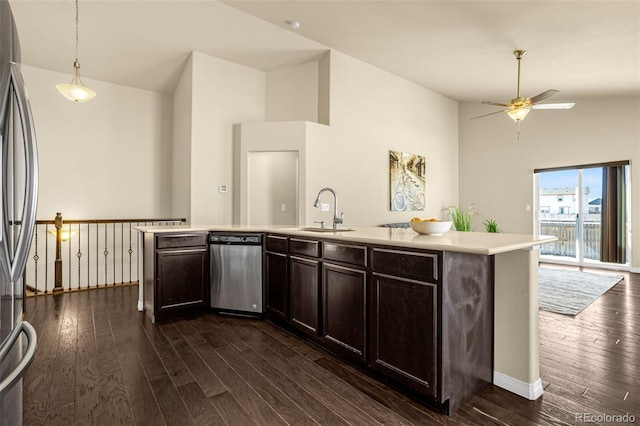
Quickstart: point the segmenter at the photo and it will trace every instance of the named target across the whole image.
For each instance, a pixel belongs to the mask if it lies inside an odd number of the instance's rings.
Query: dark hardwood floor
[[[149,425],[305,425],[310,424],[333,425],[556,425],[577,424],[584,420],[597,420],[591,424],[614,424],[616,419],[587,416],[631,414],[640,422],[640,274],[625,274],[625,279],[575,318],[540,311],[541,372],[546,394],[537,401],[528,401],[492,385],[450,417],[435,413],[313,346],[265,321],[209,315],[154,326],[137,308],[138,286],[118,287],[51,296],[32,297],[27,300],[27,318],[36,328],[39,338],[37,355],[24,380],[24,425],[109,425],[126,424]]]

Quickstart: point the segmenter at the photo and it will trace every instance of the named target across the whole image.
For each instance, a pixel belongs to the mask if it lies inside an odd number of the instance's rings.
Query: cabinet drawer
[[[330,260],[350,264],[355,266],[366,267],[367,265],[367,249],[363,246],[351,245],[329,242],[324,242],[323,247],[323,259]]]
[[[265,247],[266,251],[283,253],[287,253],[287,237],[281,236],[267,235],[265,241]]]
[[[374,248],[372,252],[372,269],[376,272],[397,276],[410,278],[422,281],[437,282],[440,280],[439,265],[439,257],[438,253],[409,252],[396,250]]]
[[[201,233],[197,234],[190,233],[186,234],[168,234],[158,235],[156,238],[156,248],[159,249],[171,248],[190,247],[197,247],[206,246],[207,244],[208,233]]]
[[[319,249],[320,245],[319,241],[306,240],[291,238],[289,240],[289,253],[292,254],[302,255],[312,257],[319,257]]]

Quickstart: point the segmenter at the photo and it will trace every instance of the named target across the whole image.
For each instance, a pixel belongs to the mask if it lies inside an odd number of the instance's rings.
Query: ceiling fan
[[[572,102],[562,103],[538,103],[552,96],[559,90],[550,89],[531,98],[525,98],[520,96],[520,77],[521,61],[528,51],[524,50],[515,50],[513,53],[517,60],[518,67],[517,70],[517,97],[512,99],[507,103],[502,103],[490,101],[483,101],[482,104],[498,106],[504,107],[506,109],[471,118],[475,119],[505,112],[514,122],[518,123],[518,140],[520,135],[520,123],[532,109],[570,109],[576,104]]]

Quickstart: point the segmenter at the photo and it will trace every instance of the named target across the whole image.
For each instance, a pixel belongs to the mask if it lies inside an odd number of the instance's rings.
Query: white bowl
[[[425,222],[421,222],[413,221],[410,224],[411,228],[416,232],[420,234],[431,235],[441,235],[446,232],[450,230],[452,223],[451,221]]]

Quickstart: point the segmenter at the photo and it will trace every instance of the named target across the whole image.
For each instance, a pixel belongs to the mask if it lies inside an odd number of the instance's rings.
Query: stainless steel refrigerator
[[[1,151],[0,172],[0,205],[1,209],[0,226],[0,425],[22,425],[22,379],[35,354],[37,340],[34,328],[23,319],[25,288],[23,277],[35,225],[37,197],[37,157],[34,125],[25,87],[20,71],[20,47],[11,9],[8,0],[0,0],[0,147]]]

